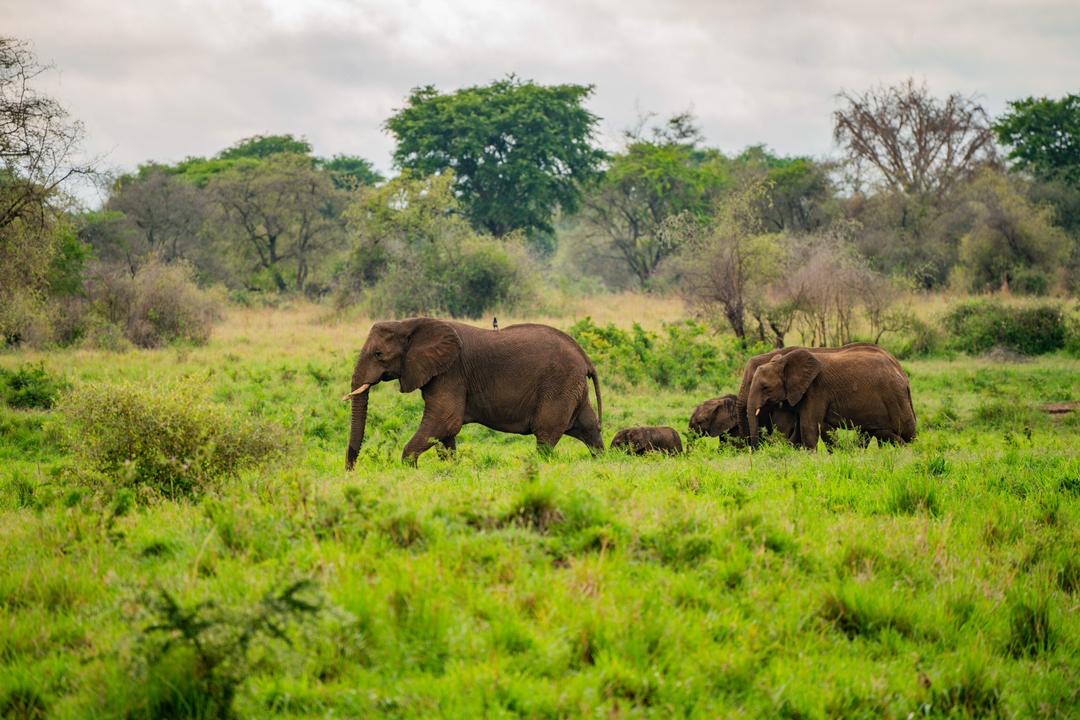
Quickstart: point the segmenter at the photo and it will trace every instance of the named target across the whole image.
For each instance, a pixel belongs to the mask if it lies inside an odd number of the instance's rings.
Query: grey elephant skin
[[[403,450],[402,459],[411,464],[437,441],[451,453],[456,447],[456,437],[463,425],[477,422],[498,431],[534,435],[541,450],[554,447],[563,434],[579,439],[595,452],[604,450],[601,434],[602,402],[597,372],[585,352],[571,337],[560,331],[540,324],[518,324],[495,331],[432,318],[412,318],[407,320],[380,322],[373,325],[355,365],[351,392],[344,398],[352,401],[352,421],[345,468],[352,469],[364,441],[370,387],[382,381],[398,380],[403,394],[420,389],[426,406],[419,428]],[[590,404],[588,387],[590,379],[596,394],[597,411]]]
[[[749,439],[752,447],[756,447],[757,438],[752,436],[749,425],[748,402],[751,385],[757,369],[777,357],[786,355],[797,350],[808,350],[816,356],[821,355],[860,353],[867,353],[881,356],[891,363],[897,371],[904,374],[900,364],[892,355],[878,345],[871,343],[858,342],[831,348],[803,348],[796,346],[779,349],[752,357],[745,366],[736,402],[736,414],[739,425],[738,436]],[[792,426],[791,432],[785,432],[794,445],[799,443],[798,430]],[[771,420],[770,416],[763,415],[758,419],[762,427],[768,427]],[[782,406],[769,408],[770,415],[776,415],[783,410]],[[792,412],[791,422],[797,422],[797,416]]]
[[[621,430],[613,437],[611,444],[612,448],[622,448],[636,455],[643,455],[649,452],[660,452],[668,454],[676,454],[684,452],[680,435],[675,429],[667,426],[640,426]]]
[[[815,451],[820,435],[841,427],[854,427],[882,442],[905,443],[915,439],[916,420],[912,405],[908,379],[892,356],[884,351],[872,353],[861,347],[847,352],[816,353],[806,348],[794,348],[791,352],[777,355],[756,369],[750,387],[747,411],[752,443],[757,440],[759,415],[762,409],[786,404],[797,413],[800,445]]]
[[[689,421],[689,429],[699,435],[719,438],[730,437],[745,440],[749,439],[749,430],[743,432],[740,426],[737,405],[737,397],[734,393],[707,400],[695,408]],[[759,426],[767,431],[775,426],[793,444],[798,444],[798,433],[797,418],[793,410],[784,406],[779,406],[762,413],[759,419]]]

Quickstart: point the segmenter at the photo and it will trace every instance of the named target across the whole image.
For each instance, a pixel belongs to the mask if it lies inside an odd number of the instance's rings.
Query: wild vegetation
[[[621,147],[600,151],[588,85],[542,85],[515,77],[450,92],[418,87],[385,126],[397,141],[392,178],[358,155],[318,156],[307,139],[288,134],[247,137],[211,156],[149,163],[111,178],[76,158],[84,127],[34,86],[43,69],[26,43],[0,37],[0,718],[469,717],[1073,717],[1080,713],[1080,318],[1075,299],[1080,269],[1078,97],[1017,99],[1000,118],[956,93],[939,99],[912,81],[837,96],[835,158],[783,157],[758,144],[732,154],[708,145],[689,112],[627,129]],[[454,456],[428,452],[414,470],[398,460],[421,415],[422,397],[378,384],[355,472],[343,472],[349,420],[340,398],[371,321],[415,314],[546,322],[569,332],[593,358],[604,390],[604,442],[628,425],[670,425],[684,432],[684,455],[633,457],[613,449],[595,458],[573,441],[540,458],[532,440],[467,425]],[[901,358],[910,378],[919,435],[908,447],[863,446],[853,431],[839,431],[832,452],[801,452],[775,436],[755,450],[685,434],[691,409],[705,399],[736,390],[746,358],[781,344],[837,345],[853,340],[878,341]],[[106,191],[101,207],[83,208],[68,194],[72,178],[93,175]]]
[[[578,442],[562,441],[551,459],[538,460],[532,440],[466,426],[454,460],[425,454],[416,470],[399,465],[400,450],[419,420],[422,398],[379,385],[355,473],[342,471],[349,413],[340,400],[366,322],[329,320],[318,306],[292,309],[234,309],[206,346],[115,353],[82,349],[0,356],[5,377],[57,400],[0,406],[0,706],[13,717],[575,716],[579,715],[859,717],[1069,717],[1080,707],[1076,605],[1080,582],[1080,413],[1050,416],[1042,405],[1080,401],[1080,362],[1059,352],[1022,364],[966,357],[905,360],[920,423],[918,440],[908,447],[861,447],[845,435],[834,452],[813,455],[774,441],[757,452],[689,437],[686,456],[633,458],[614,451],[594,460]],[[732,338],[655,321],[635,330],[616,316],[656,313],[648,297],[593,311],[598,320],[573,328],[594,356],[605,390],[605,442],[619,427],[667,423],[685,432],[690,409],[703,398],[736,389],[744,352]],[[101,465],[103,441],[121,445],[138,442],[129,462]]]

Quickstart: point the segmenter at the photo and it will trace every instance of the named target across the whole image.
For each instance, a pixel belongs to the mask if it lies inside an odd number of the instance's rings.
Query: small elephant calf
[[[634,455],[643,455],[648,452],[661,452],[669,454],[681,453],[683,449],[680,435],[675,429],[667,426],[643,426],[620,430],[614,437],[611,444],[611,448],[626,448]]]

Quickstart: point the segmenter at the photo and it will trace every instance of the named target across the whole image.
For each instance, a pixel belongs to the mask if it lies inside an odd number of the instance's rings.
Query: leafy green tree
[[[770,232],[813,232],[829,224],[836,214],[835,191],[830,175],[831,166],[806,157],[783,157],[775,155],[766,146],[758,144],[747,148],[731,162],[733,174],[764,178],[767,182],[769,190],[760,210],[766,230]]]
[[[965,207],[971,218],[970,230],[960,240],[960,260],[956,279],[966,289],[977,292],[997,288],[1005,292],[1012,290],[1028,293],[1044,293],[1054,285],[1069,254],[1071,241],[1064,231],[1053,224],[1053,214],[1051,208],[1031,204],[1016,181],[999,172],[988,171],[980,175],[965,192]]]
[[[233,160],[241,158],[247,158],[264,159],[273,155],[281,154],[310,155],[312,151],[312,145],[305,139],[298,139],[289,134],[281,135],[256,135],[239,141],[232,146],[220,152],[216,157],[225,160]]]
[[[320,167],[330,173],[336,186],[340,189],[350,190],[365,186],[373,186],[383,182],[385,178],[363,157],[339,154],[329,159],[320,160]]]
[[[122,176],[115,182],[110,196],[105,205],[106,210],[121,213],[129,226],[127,236],[133,241],[125,248],[132,274],[141,259],[152,252],[166,263],[183,258],[193,262],[198,254],[199,233],[207,217],[208,209],[205,194],[191,184],[182,181],[161,166],[144,166],[137,174]],[[101,247],[105,254],[109,253],[108,248]]]
[[[1009,110],[993,124],[999,142],[1010,148],[1008,156],[1017,167],[1045,180],[1063,180],[1072,184],[1080,183],[1080,94],[1070,94],[1060,99],[1030,98],[1009,102]]]
[[[345,213],[353,245],[339,301],[345,305],[366,298],[373,310],[398,316],[444,313],[457,317],[479,317],[488,310],[518,303],[529,294],[529,276],[519,233],[497,238],[476,232],[460,211],[453,172],[417,178],[408,170],[384,185],[365,189]]]
[[[584,219],[589,231],[598,242],[600,251],[617,257],[633,273],[641,287],[646,287],[664,260],[678,250],[683,235],[664,232],[664,223],[670,216],[686,212],[698,218],[708,214],[718,196],[730,183],[727,159],[718,151],[699,147],[696,142],[700,135],[687,115],[678,115],[668,122],[667,127],[653,130],[653,140],[646,140],[634,133],[628,133],[628,143],[623,151],[612,156],[603,177],[593,185],[585,199]]]
[[[511,76],[484,86],[470,87],[442,95],[433,85],[413,89],[405,106],[385,123],[398,142],[394,157],[397,166],[425,176],[453,171],[463,210],[474,226],[498,237],[516,231],[551,233],[552,218],[557,209],[572,213],[578,208],[581,196],[580,184],[594,178],[604,153],[591,144],[598,118],[582,106],[594,88],[572,84],[545,86]]]
[[[236,250],[236,256],[256,272],[243,277],[246,284],[257,286],[259,276],[266,277],[278,291],[304,291],[312,268],[339,247],[343,240],[341,214],[344,197],[334,186],[330,176],[318,169],[313,158],[287,154],[277,154],[263,160],[241,159],[228,169],[214,176],[207,189],[219,209],[226,242]]]

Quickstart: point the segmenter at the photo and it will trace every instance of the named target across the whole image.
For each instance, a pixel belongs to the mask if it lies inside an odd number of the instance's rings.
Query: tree
[[[317,169],[312,158],[286,154],[277,154],[262,160],[242,159],[211,179],[208,190],[220,209],[227,235],[234,240],[241,257],[267,276],[278,291],[305,290],[311,267],[342,239],[340,213],[343,196],[334,186],[329,175]],[[246,283],[251,284],[254,279],[249,277]]]
[[[121,176],[114,185],[112,193],[105,205],[105,210],[121,213],[132,229],[127,235],[135,242],[124,248],[127,263],[133,275],[140,261],[152,252],[166,263],[181,259],[195,261],[198,249],[196,243],[208,211],[206,200],[203,193],[191,184],[180,180],[161,166],[150,165],[141,167],[137,174]]]
[[[972,175],[981,165],[995,159],[994,136],[986,111],[974,100],[954,93],[942,101],[929,95],[925,85],[916,85],[912,78],[894,86],[874,88],[861,94],[842,92],[838,96],[843,106],[834,112],[834,138],[847,154],[849,161],[861,166],[868,165],[878,174],[884,186],[907,195],[927,194],[941,196],[953,188],[957,182]]]
[[[343,305],[365,299],[374,311],[399,316],[444,313],[457,317],[477,318],[489,310],[519,303],[529,294],[529,273],[518,233],[496,238],[476,232],[459,212],[459,202],[454,193],[455,179],[451,173],[418,178],[408,171],[377,188],[365,188],[345,213],[353,246],[339,300]]]
[[[484,86],[470,87],[442,95],[432,85],[413,89],[405,106],[385,123],[398,142],[394,155],[396,166],[425,176],[453,170],[463,209],[474,226],[498,237],[519,229],[531,235],[553,232],[551,220],[555,211],[576,212],[581,196],[580,185],[594,177],[604,153],[591,144],[598,118],[582,106],[593,90],[592,86],[570,85],[543,86],[511,76]]]
[[[738,338],[745,340],[747,333],[747,316],[753,306],[763,304],[765,288],[778,275],[784,255],[778,237],[764,233],[759,209],[770,188],[766,181],[758,179],[732,192],[722,203],[716,216],[703,221],[686,213],[670,218],[665,224],[665,232],[677,235],[682,248],[676,265],[681,293],[687,303],[707,316],[720,313]]]
[[[1017,182],[998,172],[989,171],[980,175],[966,191],[964,207],[970,219],[970,229],[960,240],[960,260],[957,277],[959,283],[976,292],[997,288],[1005,292],[1015,289],[1027,293],[1044,293],[1053,285],[1069,255],[1070,240],[1064,231],[1053,224],[1053,214],[1049,207],[1032,205],[1017,186]]]
[[[57,277],[54,266],[58,261],[63,264],[70,248],[78,249],[78,243],[71,244],[71,235],[62,204],[61,186],[75,176],[89,174],[92,168],[74,161],[84,128],[54,99],[38,92],[32,84],[47,68],[36,61],[27,42],[0,37],[0,340],[18,341],[30,335],[30,325],[42,326],[48,323],[48,309],[44,303],[52,278]]]
[[[733,175],[760,177],[768,182],[770,189],[760,209],[766,231],[771,232],[812,232],[827,225],[835,214],[833,182],[830,178],[831,167],[807,157],[781,157],[770,152],[766,146],[758,144],[747,148],[731,162]]]
[[[312,145],[305,139],[296,139],[290,133],[281,135],[257,135],[240,140],[232,146],[220,152],[216,157],[223,160],[233,160],[243,158],[265,159],[273,155],[281,154],[310,155],[312,151]]]
[[[1011,148],[1007,158],[1014,161],[1016,167],[1044,180],[1051,181],[1059,180],[1074,184],[1080,183],[1080,94],[1069,94],[1059,100],[1033,97],[1009,102],[1009,110],[993,124],[999,142]]]
[[[670,217],[684,212],[698,218],[705,216],[728,181],[725,158],[718,151],[701,149],[675,137],[660,137],[653,141],[632,138],[624,151],[613,156],[605,173],[585,197],[583,218],[591,234],[600,239],[601,250],[618,258],[636,277],[641,288],[645,288],[664,260],[676,252],[684,234],[664,232],[664,223]]]
[[[383,182],[385,178],[373,167],[371,163],[362,157],[339,154],[329,159],[319,160],[320,167],[330,173],[336,186],[340,189],[350,190],[365,186],[373,186]]]

